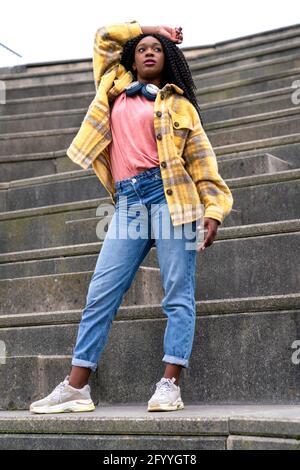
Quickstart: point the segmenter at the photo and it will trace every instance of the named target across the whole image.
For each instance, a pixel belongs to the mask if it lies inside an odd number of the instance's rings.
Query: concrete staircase
[[[196,300],[197,304],[196,332],[190,368],[182,371],[181,386],[185,409],[175,413],[147,413],[146,404],[163,372],[163,334],[167,321],[160,304],[163,295],[155,247],[148,253],[124,299],[113,326],[96,374],[91,375],[92,396],[98,407],[94,413],[39,416],[28,413],[29,404],[50,392],[69,372],[73,348],[89,283],[102,242],[97,238],[96,228],[101,218],[97,213],[98,204],[111,201],[92,170],[82,170],[67,157],[65,151],[76,132],[94,95],[91,60],[37,64],[0,69],[0,79],[6,82],[7,104],[0,104],[0,341],[3,352],[0,365],[0,449],[159,449],[300,449],[300,364],[294,359],[300,339],[299,238],[300,226],[299,183],[300,171],[300,106],[292,103],[293,83],[300,77],[300,24],[200,48],[184,49],[194,76],[205,128],[217,155],[220,172],[234,195],[234,208],[219,230],[213,247],[198,255]]]

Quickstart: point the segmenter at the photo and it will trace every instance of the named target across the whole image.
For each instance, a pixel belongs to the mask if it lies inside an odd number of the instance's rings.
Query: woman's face
[[[152,36],[148,36],[141,39],[141,40],[137,45],[135,51],[135,60],[133,64],[133,69],[137,74],[137,80],[146,83],[153,83],[158,86],[160,85],[160,81],[164,67],[165,58],[163,48],[159,40]]]

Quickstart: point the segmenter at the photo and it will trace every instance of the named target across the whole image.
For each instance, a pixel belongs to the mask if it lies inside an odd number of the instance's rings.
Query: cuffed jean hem
[[[75,366],[91,368],[93,371],[94,373],[99,365],[85,360],[84,360],[73,358],[72,361],[72,365]]]
[[[183,367],[188,368],[189,366],[189,361],[186,359],[184,359],[169,355],[164,355],[162,361],[165,362],[178,365],[182,365]]]

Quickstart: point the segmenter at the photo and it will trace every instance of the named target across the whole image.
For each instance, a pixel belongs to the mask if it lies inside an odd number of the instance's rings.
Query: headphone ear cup
[[[141,88],[142,93],[146,98],[150,100],[155,101],[156,97],[156,94],[151,93],[147,91],[147,85],[143,85],[142,90]]]
[[[140,81],[135,81],[131,83],[125,88],[126,95],[128,96],[132,96],[136,94],[143,88],[144,84],[139,82]]]

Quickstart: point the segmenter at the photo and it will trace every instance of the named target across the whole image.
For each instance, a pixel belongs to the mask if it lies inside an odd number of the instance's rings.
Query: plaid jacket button
[[[164,98],[164,94],[162,93],[160,94],[162,101]]]
[[[163,116],[161,115],[163,114],[159,111],[155,114],[159,117]]]
[[[161,164],[162,169],[163,168],[166,168],[167,166],[166,162],[163,161]]]
[[[178,122],[174,122],[174,126],[177,127],[179,126],[179,123]]]
[[[162,139],[162,135],[160,134],[161,133],[157,134],[157,139],[160,140]]]
[[[171,195],[173,193],[172,189],[169,189],[166,191],[168,195]]]

